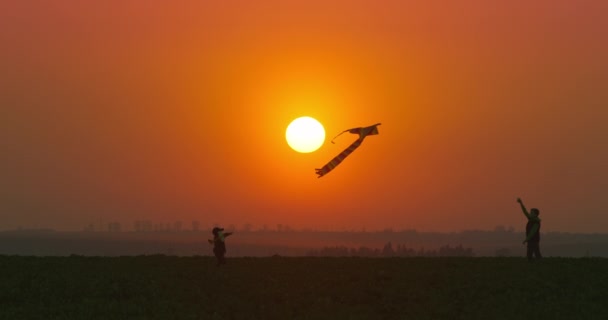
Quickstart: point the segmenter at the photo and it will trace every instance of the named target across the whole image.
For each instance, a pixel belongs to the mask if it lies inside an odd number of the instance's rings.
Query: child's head
[[[539,209],[535,208],[532,208],[531,210],[531,214],[536,217],[538,217],[540,213]]]
[[[212,233],[214,236],[218,236],[220,232],[224,231],[224,229],[223,228],[215,227],[214,227],[212,231]]]

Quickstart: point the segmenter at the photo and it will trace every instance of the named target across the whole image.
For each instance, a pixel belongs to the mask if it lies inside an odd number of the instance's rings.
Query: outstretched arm
[[[228,232],[230,233],[224,233],[224,237],[227,237],[233,234],[233,232]]]
[[[519,198],[517,198],[517,202],[519,203],[524,214],[528,219],[530,219],[530,215],[526,208],[525,207],[522,200]]]

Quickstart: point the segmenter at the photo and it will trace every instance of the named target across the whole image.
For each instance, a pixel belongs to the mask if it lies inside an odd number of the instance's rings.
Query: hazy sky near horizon
[[[118,221],[129,229],[135,220],[147,219],[159,223],[199,220],[202,225],[287,224],[294,228],[351,229],[414,228],[431,231],[490,229],[503,224],[521,230],[526,222],[515,200],[520,195],[528,206],[540,208],[544,231],[608,232],[608,1],[481,1],[191,1],[79,1],[75,0],[33,1],[9,0],[0,2],[0,231],[20,226],[78,230],[91,223]],[[292,119],[306,115],[318,119],[325,127],[328,139],[317,152],[298,154],[285,143],[285,129]],[[336,169],[318,180],[314,172],[356,139],[344,134],[333,145],[328,141],[341,130],[381,122],[380,134],[369,138]]]

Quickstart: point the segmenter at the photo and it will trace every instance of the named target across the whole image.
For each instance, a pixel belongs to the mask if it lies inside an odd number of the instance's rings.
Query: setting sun
[[[305,153],[309,153],[314,151],[321,147],[325,139],[325,131],[321,123],[315,119],[310,117],[301,117],[292,121],[287,128],[286,133],[286,138],[287,142],[291,148],[298,152]]]

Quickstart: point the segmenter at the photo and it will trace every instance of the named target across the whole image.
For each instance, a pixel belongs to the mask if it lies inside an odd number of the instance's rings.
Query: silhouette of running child
[[[529,213],[525,207],[521,199],[517,197],[517,201],[521,206],[521,208],[528,221],[526,225],[526,238],[523,242],[523,244],[527,244],[527,257],[528,261],[532,261],[534,255],[539,260],[542,256],[540,250],[539,244],[540,240],[540,233],[541,221],[539,217],[539,209],[535,208],[532,208]]]
[[[209,243],[214,245],[213,251],[217,259],[217,265],[219,266],[226,263],[225,257],[226,251],[225,238],[233,234],[232,232],[225,233],[223,228],[214,227],[212,231],[214,238],[213,240],[209,239]]]

